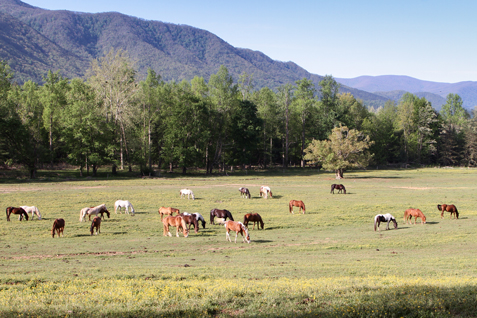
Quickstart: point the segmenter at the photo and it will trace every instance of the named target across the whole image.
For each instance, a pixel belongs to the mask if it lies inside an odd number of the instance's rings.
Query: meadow
[[[20,221],[14,216],[9,223],[4,215],[0,217],[0,316],[5,317],[244,317],[475,317],[477,304],[477,208],[475,204],[477,170],[464,168],[445,169],[425,168],[415,169],[351,171],[339,182],[346,186],[347,194],[330,194],[330,185],[336,182],[334,174],[310,169],[297,169],[231,173],[227,176],[175,175],[142,179],[124,174],[114,178],[104,172],[97,178],[79,178],[77,171],[40,171],[35,181],[5,175],[0,180],[0,206],[37,205],[42,213],[43,220]],[[250,229],[251,244],[243,244],[240,234],[236,243],[226,242],[224,226],[209,224],[209,211],[214,208],[228,209],[239,222],[247,212],[260,213],[265,223],[265,230]],[[165,237],[158,211],[159,206],[172,206],[184,211],[201,213],[207,221],[206,229],[190,233],[189,238]],[[100,235],[90,236],[90,222],[78,222],[81,208],[105,203],[112,217],[103,221]],[[379,232],[373,231],[373,219],[377,213],[391,213],[398,221],[398,229],[386,231],[383,223]],[[404,225],[403,214],[407,208],[420,208],[427,218],[427,224]],[[130,200],[136,211],[135,215],[115,214],[113,204],[118,199]],[[443,203],[456,204],[460,214],[459,220],[451,220],[448,212],[442,220],[436,206]],[[51,238],[52,221],[60,217],[66,220],[65,237]],[[306,205],[306,214],[287,212],[290,199],[303,200]],[[270,185],[274,198],[264,199],[258,196],[260,185]],[[196,200],[181,199],[178,192],[181,188],[191,188],[195,194]],[[252,199],[240,198],[238,187],[250,188]]]

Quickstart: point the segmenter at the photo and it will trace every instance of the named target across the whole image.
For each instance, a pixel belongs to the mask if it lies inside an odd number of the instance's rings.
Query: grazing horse
[[[179,216],[169,216],[165,218],[162,220],[164,229],[163,235],[166,236],[172,236],[169,229],[169,226],[173,226],[177,228],[176,236],[179,237],[179,231],[182,229],[183,234],[185,238],[188,237],[189,231],[186,227],[186,223],[182,216],[178,215]]]
[[[29,218],[27,213],[23,208],[7,207],[6,209],[6,213],[7,221],[10,221],[10,216],[11,214],[15,214],[20,216],[19,220],[21,221],[23,218],[24,216],[27,221],[28,221]]]
[[[263,230],[264,228],[264,223],[262,220],[261,216],[257,213],[249,213],[244,216],[244,220],[243,224],[247,227],[249,222],[253,222],[253,231],[254,229],[255,223],[257,223],[258,230],[259,228],[260,230],[260,225]]]
[[[62,237],[63,235],[64,237],[63,230],[64,232],[65,223],[64,219],[60,218],[58,218],[53,222],[52,231],[51,229],[52,238],[54,238],[56,230],[58,237],[60,237],[60,232]]]
[[[194,201],[195,199],[195,197],[193,191],[189,189],[181,189],[180,192],[180,196],[185,198],[186,194],[189,200],[191,196]]]
[[[204,230],[205,228],[206,222],[203,216],[199,213],[193,213],[191,214],[187,212],[182,213],[185,215],[191,215],[195,217],[197,221],[201,221],[203,228]]]
[[[441,211],[441,220],[444,216],[444,212],[450,212],[450,217],[451,219],[455,212],[455,218],[458,219],[459,215],[458,211],[455,205],[449,205],[444,204],[440,205],[437,205],[438,210]]]
[[[241,194],[241,197],[244,197],[250,199],[251,197],[251,195],[248,188],[240,187],[239,190]]]
[[[127,200],[117,200],[114,205],[115,212],[117,215],[117,210],[119,210],[120,215],[121,213],[121,208],[124,208],[126,214],[129,214],[129,208],[134,216],[135,211],[131,203]]]
[[[414,222],[415,225],[416,223],[416,221],[419,216],[421,219],[421,225],[425,223],[426,223],[426,218],[420,209],[407,209],[404,213],[404,220],[406,225],[409,218],[409,224],[411,224],[413,215],[415,217]]]
[[[214,222],[214,218],[216,217],[220,218],[224,218],[224,220],[228,218],[233,221],[234,221],[232,214],[227,210],[220,210],[215,208],[210,211],[210,224],[215,224]]]
[[[386,214],[379,214],[375,216],[374,221],[374,231],[378,230],[379,231],[380,231],[379,226],[381,222],[387,222],[386,230],[390,230],[389,225],[392,220],[395,229],[397,229],[398,225],[396,219],[390,214],[388,213]]]
[[[268,193],[272,199],[273,197],[273,195],[271,191],[270,187],[266,186],[261,186],[260,188],[260,192],[259,194],[261,198],[262,196],[267,199],[268,197]]]
[[[27,214],[31,214],[32,215],[31,218],[33,220],[34,215],[38,215],[37,216],[40,221],[42,218],[42,217],[39,210],[36,206],[19,206],[24,209]]]
[[[180,210],[175,208],[169,207],[160,207],[158,211],[158,212],[161,216],[161,220],[163,220],[163,216],[166,215],[172,216],[174,212],[175,213],[178,215],[180,214]]]
[[[96,216],[101,213],[101,217],[104,218],[104,213],[106,213],[108,218],[110,218],[110,213],[107,209],[104,203],[95,207],[87,207],[83,208],[80,212],[80,216],[79,221],[82,222],[86,220],[84,220],[87,214],[90,221],[91,219],[91,215],[95,215]]]
[[[248,232],[248,230],[246,226],[240,222],[230,221],[231,220],[224,222],[224,225],[226,229],[226,240],[231,241],[229,233],[231,231],[236,231],[235,244],[237,239],[238,233],[242,234],[243,239],[243,243],[244,242],[250,243],[250,236]]]
[[[194,227],[195,233],[198,233],[199,229],[198,222],[196,217],[186,212],[183,213],[179,215],[184,219],[185,222],[187,226],[188,224],[188,231],[190,231],[190,226],[193,225]]]
[[[301,210],[304,215],[305,213],[305,203],[304,205],[303,201],[295,200],[291,200],[289,203],[289,212],[293,214],[294,214],[293,209],[293,207],[299,207],[299,211],[301,212]]]
[[[344,192],[344,194],[346,194],[346,190],[344,186],[345,185],[339,184],[332,184],[331,187],[331,192],[329,192],[334,194],[334,189],[339,190],[338,193]]]
[[[90,229],[91,236],[93,235],[94,231],[95,228],[96,230],[96,234],[97,236],[100,232],[101,221],[101,217],[97,216],[93,219]]]

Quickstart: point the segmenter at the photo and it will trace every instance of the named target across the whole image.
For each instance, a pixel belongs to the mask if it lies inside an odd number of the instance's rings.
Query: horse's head
[[[110,218],[110,212],[107,210],[103,211],[105,212],[108,218]]]
[[[438,210],[441,211],[442,209],[441,208],[442,206],[441,205],[437,205]]]
[[[250,236],[248,230],[245,226],[245,225],[242,224],[241,226],[244,233],[245,241],[246,239],[247,243],[250,243],[251,241]]]
[[[426,219],[425,215],[421,213],[421,218],[423,223],[425,224],[426,223]]]
[[[399,228],[398,227],[398,226],[397,222],[395,218],[392,218],[391,220],[393,223],[395,229]]]
[[[273,196],[272,192],[270,190],[269,192],[271,199]]]

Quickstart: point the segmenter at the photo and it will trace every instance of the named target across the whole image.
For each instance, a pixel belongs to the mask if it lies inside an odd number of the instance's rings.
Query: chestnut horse
[[[441,211],[441,220],[444,216],[444,212],[450,212],[450,217],[451,219],[455,212],[455,218],[458,219],[459,215],[458,211],[455,205],[449,205],[444,204],[440,205],[437,205],[438,210]]]
[[[374,231],[378,230],[379,231],[380,231],[379,226],[381,222],[387,222],[386,230],[390,230],[389,225],[392,220],[395,229],[397,229],[398,225],[396,219],[390,214],[388,213],[386,214],[379,214],[375,216],[374,221]]]
[[[409,224],[411,224],[413,215],[415,217],[414,222],[415,225],[416,223],[416,221],[419,216],[421,219],[421,225],[425,223],[426,223],[426,218],[420,209],[407,209],[404,214],[404,220],[406,225],[409,218]]]
[[[253,230],[256,222],[257,224],[258,229],[260,229],[260,225],[263,230],[264,228],[264,223],[262,220],[261,216],[257,213],[249,213],[244,216],[244,220],[243,224],[247,227],[249,222],[253,222]]]
[[[199,229],[197,218],[194,216],[185,212],[186,213],[179,214],[184,220],[186,224],[187,226],[188,224],[188,231],[190,231],[190,228],[192,224],[194,227],[195,233],[198,233]]]
[[[266,186],[261,186],[260,188],[260,192],[259,194],[261,198],[262,196],[267,199],[268,197],[268,193],[272,199],[273,197],[273,195],[271,191],[270,187]]]
[[[210,224],[215,224],[214,222],[214,218],[216,217],[225,219],[229,218],[230,220],[234,221],[234,219],[231,213],[227,210],[220,210],[215,208],[210,211]]]
[[[163,220],[163,216],[166,215],[172,216],[174,212],[175,213],[178,215],[180,214],[180,210],[175,208],[169,207],[160,207],[158,211],[158,212],[161,216],[161,220]]]
[[[195,217],[198,222],[200,221],[202,224],[204,230],[205,228],[206,222],[203,216],[199,213],[191,213],[193,214],[186,212],[182,213],[185,215],[191,215]]]
[[[226,229],[226,240],[231,241],[229,233],[231,231],[236,231],[235,244],[237,239],[238,233],[242,234],[243,239],[243,243],[244,242],[250,243],[250,236],[248,232],[248,230],[245,225],[240,222],[230,221],[231,220],[224,222],[224,225]]]
[[[179,216],[168,216],[166,217],[162,220],[164,229],[163,235],[166,236],[172,236],[169,229],[169,226],[173,226],[177,228],[176,236],[179,237],[179,231],[182,229],[183,234],[185,238],[188,237],[189,231],[186,227],[186,224],[182,216],[178,215]]]
[[[7,221],[10,221],[10,215],[12,214],[19,215],[20,217],[20,222],[23,218],[24,217],[28,222],[29,217],[27,213],[23,208],[7,207],[6,209],[6,213]]]
[[[334,189],[339,190],[338,193],[344,192],[344,194],[346,194],[346,190],[344,186],[345,185],[339,184],[332,184],[331,187],[331,192],[329,192],[334,194]]]
[[[245,188],[241,187],[240,189],[239,187],[240,194],[241,192],[241,197],[244,197],[250,199],[251,197],[251,195],[248,188]]]
[[[100,232],[101,221],[101,217],[97,216],[93,219],[90,229],[91,236],[93,235],[94,231],[95,228],[96,230],[96,234],[97,236]]]
[[[303,201],[295,200],[291,200],[289,203],[289,212],[293,214],[294,214],[293,209],[293,207],[299,207],[299,211],[301,212],[301,210],[304,215],[305,213],[305,203],[304,205]]]
[[[58,237],[60,237],[60,232],[62,237],[63,235],[64,237],[63,230],[64,232],[65,223],[64,219],[60,218],[59,219],[55,219],[55,221],[53,222],[52,231],[51,229],[52,238],[54,238],[56,230]]]

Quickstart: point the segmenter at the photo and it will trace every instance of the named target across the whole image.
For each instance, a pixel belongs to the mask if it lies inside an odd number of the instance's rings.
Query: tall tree
[[[302,80],[296,81],[296,89],[294,92],[294,101],[295,107],[299,115],[301,123],[301,150],[300,154],[301,158],[301,167],[304,167],[304,162],[303,158],[306,140],[306,126],[307,120],[312,110],[315,105],[315,94],[316,90],[314,85],[312,81],[308,79],[304,78]]]
[[[284,146],[283,168],[287,168],[288,166],[289,153],[290,141],[290,125],[291,111],[290,106],[293,100],[293,93],[294,87],[289,83],[284,85],[283,85],[278,88],[278,94],[277,94],[280,106],[284,114],[285,128],[285,134],[284,132],[285,140],[283,144]]]
[[[273,166],[273,138],[281,138],[283,129],[282,125],[284,121],[284,117],[280,111],[277,96],[272,90],[267,87],[263,87],[260,91],[256,93],[255,102],[257,105],[258,114],[262,120],[263,126],[262,130],[263,136],[263,163],[266,168],[267,160],[266,156],[268,156],[268,163]]]
[[[457,126],[463,126],[467,119],[470,117],[466,110],[463,107],[463,102],[461,98],[458,94],[448,93],[446,100],[446,104],[443,105],[440,112],[445,122]]]

